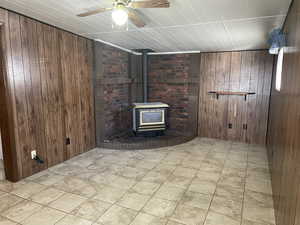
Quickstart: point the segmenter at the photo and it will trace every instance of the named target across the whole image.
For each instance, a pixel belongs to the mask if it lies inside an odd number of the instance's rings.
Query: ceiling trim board
[[[267,51],[270,49],[266,48],[259,48],[255,49],[246,49],[238,50],[240,49],[234,50],[230,50],[226,51],[222,50],[218,51],[203,51],[200,53],[219,53],[234,52],[243,52],[258,51]]]
[[[150,55],[164,55],[179,54],[197,54],[202,52],[200,51],[177,51],[175,52],[151,52],[147,54]]]
[[[180,54],[197,54],[202,52],[200,51],[178,51],[174,52],[149,52],[148,55],[163,55]],[[142,53],[138,52],[122,47],[100,39],[95,39],[95,41],[100,42],[104,44],[109,45],[109,46],[114,47],[127,52],[136,55],[142,55]]]
[[[113,44],[109,42],[104,41],[100,39],[95,39],[95,41],[100,42],[104,44],[108,45],[112,47],[115,47],[116,48],[132,54],[137,55],[142,55],[142,53],[136,52],[132,50],[122,47],[118,45]]]

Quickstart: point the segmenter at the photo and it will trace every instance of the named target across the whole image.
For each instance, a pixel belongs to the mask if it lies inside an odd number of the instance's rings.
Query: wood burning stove
[[[163,103],[157,102],[153,102],[151,103],[134,103],[133,106],[133,130],[137,133],[155,131],[163,131],[167,129],[167,111],[169,107],[169,105]]]

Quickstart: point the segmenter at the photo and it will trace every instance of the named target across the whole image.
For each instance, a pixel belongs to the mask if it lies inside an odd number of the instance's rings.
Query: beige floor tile
[[[197,171],[197,170],[189,168],[179,167],[178,167],[174,170],[173,175],[178,176],[180,176],[192,178],[196,175]]]
[[[111,203],[95,200],[88,200],[84,202],[72,211],[71,214],[75,215],[75,216],[83,218],[94,222],[95,221],[99,219],[110,206],[111,208]]]
[[[136,168],[140,168],[148,170],[151,170],[157,166],[157,163],[146,160],[142,160],[138,162],[135,166]]]
[[[153,198],[146,204],[146,205],[143,209],[144,212],[155,216],[162,217],[166,217],[171,216],[176,207],[176,203],[171,201],[161,199]]]
[[[240,219],[238,220],[236,220],[230,217],[220,214],[210,211],[208,214],[204,225],[240,225]]]
[[[245,171],[247,168],[247,163],[245,162],[229,161],[229,160],[225,162],[224,169],[227,168],[235,169],[239,169],[243,171]]]
[[[221,175],[221,173],[217,172],[210,172],[198,171],[196,175],[198,179],[199,178],[201,180],[206,180],[216,182],[220,179]]]
[[[246,204],[258,206],[267,207],[272,208],[273,206],[273,199],[272,195],[262,193],[258,192],[250,191],[251,190],[246,190],[245,192],[244,199],[244,203]]]
[[[6,218],[0,216],[0,225],[16,225],[18,224],[14,222],[9,220]]]
[[[204,165],[205,163],[210,165],[212,166],[215,166],[222,169],[224,165],[226,160],[225,159],[227,155],[228,154],[220,153],[212,152],[208,154],[206,158],[202,161]],[[200,167],[203,169],[203,166]]]
[[[223,165],[217,165],[211,164],[206,162],[206,163],[203,162],[200,167],[199,170],[203,172],[216,173],[221,173],[223,168]]]
[[[86,185],[80,188],[78,188],[72,191],[72,193],[78,195],[88,198],[90,198],[94,196],[100,192],[105,186],[106,185],[95,183],[96,182],[86,180]]]
[[[20,202],[24,200],[23,199],[17,196],[9,194],[7,194],[1,197],[0,198],[0,213],[15,205]]]
[[[25,220],[20,223],[23,225],[53,225],[65,216],[66,214],[60,211],[53,209],[45,207],[35,213]]]
[[[275,224],[275,218],[273,204],[273,200],[271,195],[264,194],[256,192],[249,191],[247,190],[245,194],[244,208],[243,211],[243,218],[258,223]]]
[[[201,180],[197,178],[195,178],[192,182],[188,189],[188,190],[193,192],[197,192],[210,195],[214,194],[215,190],[216,190],[217,184],[216,182],[207,180]]]
[[[259,223],[266,224],[275,224],[275,220],[274,209],[269,207],[257,206],[245,203],[244,209],[243,212],[243,218]]]
[[[11,193],[23,198],[27,198],[26,199],[30,198],[33,194],[38,193],[47,188],[48,187],[37,183],[31,182],[29,182],[25,184],[12,191]]]
[[[238,201],[235,201],[230,198],[217,196],[214,196],[214,197],[211,204],[210,210],[214,211],[215,212],[235,218],[239,218],[241,217],[242,209],[242,202]]]
[[[205,210],[187,205],[179,204],[174,213],[171,217],[171,221],[172,219],[173,221],[187,225],[203,225],[205,218],[207,210]]]
[[[61,190],[65,192],[69,192],[71,193],[82,190],[84,187],[88,185],[87,181],[73,176],[66,176],[61,180],[53,185],[54,188]]]
[[[87,168],[86,168],[82,171],[83,172],[77,175],[75,175],[75,177],[80,178],[86,180],[88,180],[95,176],[99,174],[99,172],[95,170],[91,170]]]
[[[178,201],[180,200],[182,196],[185,191],[185,189],[179,188],[172,186],[166,185],[162,185],[159,190],[158,190],[154,196],[155,198],[159,198],[168,200],[173,201]]]
[[[24,220],[37,211],[42,208],[42,206],[36,203],[26,200],[24,200],[16,205],[1,213],[2,216],[7,218],[11,220],[16,222],[20,222]]]
[[[98,194],[93,197],[93,199],[94,199],[111,203],[114,203],[118,201],[126,192],[126,190],[124,189],[115,188],[110,186],[106,186],[101,190],[100,190]]]
[[[246,184],[246,189],[249,190],[263,193],[272,195],[272,185],[270,180],[266,180],[252,179],[247,179]]]
[[[46,169],[46,170],[41,171],[30,176],[24,179],[28,182],[30,181],[34,181],[39,178],[45,175],[52,174],[50,171],[51,170]]]
[[[70,215],[68,215],[66,216],[54,225],[92,225],[92,222],[82,218],[77,217]]]
[[[151,171],[145,175],[141,181],[146,182],[156,183],[161,184],[165,182],[170,174],[166,174],[158,172]]]
[[[254,170],[252,170],[248,169],[246,178],[248,179],[246,180],[267,180],[267,181],[271,180],[271,177],[269,172],[264,172],[267,171],[268,171],[268,169],[262,168],[258,168]]]
[[[212,199],[212,195],[207,195],[196,192],[187,191],[183,196],[180,202],[181,204],[185,204],[193,207],[197,207],[206,210],[210,207],[210,204]]]
[[[246,177],[246,170],[241,169],[229,168],[224,168],[222,172],[223,177],[224,176],[228,176],[244,178]]]
[[[49,172],[48,173],[41,176],[33,180],[35,182],[43,185],[50,186],[64,179],[64,176],[63,176]]]
[[[5,180],[1,181],[0,182],[0,190],[4,192],[10,192],[19,187],[24,185],[27,182],[25,181],[20,181],[15,183]]]
[[[237,201],[242,202],[243,200],[244,188],[241,189],[226,185],[217,185],[216,193],[214,193],[218,196],[224,197]]]
[[[167,178],[167,182],[166,180],[165,184],[176,187],[186,189],[190,184],[193,178],[186,177],[173,175],[171,175]]]
[[[85,201],[87,199],[80,196],[68,193],[67,193],[63,195],[56,200],[49,204],[50,207],[69,213]]]
[[[146,182],[141,182],[143,181],[139,182],[133,187],[132,186],[132,190],[136,191],[138,193],[147,195],[151,195],[159,189],[160,185],[161,184]]]
[[[166,175],[170,175],[176,168],[176,166],[162,163],[158,164],[153,170],[155,172],[160,173]]]
[[[243,219],[245,220],[243,220],[241,225],[271,225],[273,224],[265,223],[260,223],[247,220]]]
[[[241,189],[245,187],[245,180],[244,178],[229,176],[226,175],[226,176],[223,175],[220,179],[218,183],[220,185],[225,185],[230,186],[232,187]]]
[[[120,176],[120,177],[115,180],[114,181],[111,185],[111,186],[122,189],[126,189],[127,190],[134,186],[137,183],[136,180],[132,179],[125,178]]]
[[[6,192],[0,191],[0,198],[8,193]]]
[[[179,223],[171,220],[170,219],[166,225],[183,225],[185,224]]]
[[[134,220],[130,225],[165,225],[167,221],[166,220],[165,218],[161,218],[157,217],[147,214],[143,213],[139,213]]]
[[[65,192],[62,191],[57,189],[53,188],[50,187],[38,193],[33,195],[30,199],[31,200],[38,203],[45,205],[46,205],[62,196]]]
[[[118,174],[124,177],[126,177],[132,179],[136,179],[138,181],[142,179],[146,174],[149,171],[141,168],[128,167],[124,167],[122,171]]]
[[[94,163],[94,161],[97,159],[89,157],[88,156],[87,154],[83,155],[80,155],[73,158],[65,162],[66,163],[72,165],[81,167],[85,168],[89,166]]]
[[[169,155],[161,161],[163,164],[167,164],[172,166],[176,166],[180,165],[183,160],[184,159],[180,157],[172,156]]]
[[[105,214],[100,217],[98,221],[101,225],[128,225],[133,221],[137,214],[137,211],[136,211],[118,206],[117,205],[113,205],[109,210],[105,212]]]
[[[199,169],[201,165],[201,161],[193,159],[194,158],[191,158],[183,160],[181,166],[184,167],[194,169]]]
[[[131,209],[138,211],[141,210],[150,198],[150,196],[140,194],[132,192],[128,192],[130,193],[126,193],[117,203],[118,205]]]
[[[102,184],[110,185],[111,184],[117,179],[120,177],[118,176],[113,172],[104,172],[106,173],[102,173],[95,176],[91,178],[91,180],[97,183]]]
[[[74,176],[80,174],[82,171],[83,170],[82,167],[80,167],[64,163],[62,163],[50,168],[49,170],[54,173],[65,176]]]

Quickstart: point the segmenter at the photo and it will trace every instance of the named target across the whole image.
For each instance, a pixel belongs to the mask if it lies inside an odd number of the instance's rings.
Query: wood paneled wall
[[[278,225],[300,225],[300,72],[300,20],[299,14],[300,10],[300,0],[294,0],[291,7],[284,27],[284,31],[287,35],[287,49],[285,49],[283,65],[282,79],[282,83],[280,92],[275,90],[275,75],[271,94],[269,131],[268,134],[268,147],[273,189],[276,221]]]
[[[6,10],[0,8],[0,20],[1,26],[3,62],[1,77],[2,84],[5,88],[5,92],[0,95],[5,97],[6,112],[1,112],[2,118],[8,118],[9,124],[1,124],[1,132],[11,142],[5,145],[4,156],[6,174],[9,180],[16,181],[61,162],[90,149],[95,147],[93,94],[92,83],[92,41],[83,38]],[[37,150],[38,155],[45,160],[45,164],[38,164],[32,160],[30,154],[31,150]],[[71,145],[66,146],[66,137],[71,139]]]
[[[239,52],[207,53],[201,53],[200,80],[199,105],[199,116],[198,129],[199,136],[252,143],[265,145],[267,128],[269,102],[273,65],[273,57],[269,55],[267,51],[243,51]],[[253,92],[257,94],[248,96],[246,102],[243,96],[219,96],[218,100],[215,95],[207,93],[211,91]],[[247,129],[244,129],[244,124],[247,124]],[[232,129],[229,128],[229,124],[232,124]]]

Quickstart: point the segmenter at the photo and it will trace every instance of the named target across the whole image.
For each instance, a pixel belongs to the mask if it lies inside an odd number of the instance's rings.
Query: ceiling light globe
[[[128,14],[126,10],[122,8],[117,8],[112,11],[112,18],[114,22],[116,25],[121,26],[125,24],[127,22],[128,18]]]

